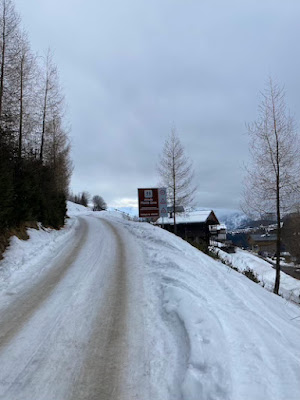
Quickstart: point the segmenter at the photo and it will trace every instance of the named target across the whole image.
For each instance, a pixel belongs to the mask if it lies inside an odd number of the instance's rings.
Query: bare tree
[[[84,206],[87,207],[91,197],[89,193],[85,191],[81,193],[80,201],[79,205],[80,204]]]
[[[7,111],[5,106],[6,106],[7,95],[8,85],[7,80],[8,70],[9,66],[13,64],[13,60],[15,56],[16,52],[16,43],[18,40],[20,22],[20,18],[18,14],[15,10],[14,3],[10,0],[0,0],[0,121],[2,120],[4,111]]]
[[[53,109],[51,112],[51,120],[49,120],[47,129],[48,133],[47,154],[47,164],[50,165],[54,175],[56,190],[67,195],[68,188],[72,170],[72,164],[70,160],[70,148],[71,148],[68,136],[68,129],[63,126],[63,116],[58,109]]]
[[[192,203],[196,189],[193,183],[194,172],[193,170],[192,163],[189,158],[185,156],[184,149],[178,137],[174,128],[173,128],[170,134],[166,140],[164,146],[157,168],[161,180],[161,184],[167,188],[168,198],[168,203],[173,209],[174,233],[177,234],[176,217],[176,208],[179,206],[186,206]]]
[[[52,113],[57,109],[62,110],[64,101],[59,85],[59,79],[57,69],[55,63],[54,65],[52,54],[50,50],[48,50],[45,60],[44,70],[43,73],[44,77],[43,82],[41,89],[41,107],[42,105],[41,114],[41,135],[40,156],[40,160],[43,161],[44,155],[44,150],[47,132],[47,127],[51,126],[51,123],[49,125],[49,120],[51,121],[51,116],[50,109]]]
[[[101,196],[97,195],[95,195],[92,200],[93,202],[93,211],[102,211],[107,209],[107,205],[103,198]]]
[[[18,158],[21,159],[24,137],[25,136],[30,148],[30,138],[33,134],[35,126],[33,115],[35,110],[35,106],[34,102],[35,98],[35,93],[36,75],[37,71],[35,59],[30,49],[30,45],[26,33],[23,33],[18,42],[18,50],[15,61],[15,70],[13,74],[15,77],[15,82],[14,86],[16,87],[15,96],[16,97],[15,101],[18,106],[17,114],[19,115],[18,128]]]
[[[274,293],[278,294],[280,282],[280,258],[281,236],[281,218],[294,204],[299,192],[300,169],[299,160],[299,138],[296,133],[293,118],[287,113],[284,89],[270,79],[263,94],[259,108],[259,115],[257,120],[248,126],[248,130],[250,138],[250,150],[252,163],[247,170],[247,177],[245,181],[243,210],[253,216],[260,216],[264,214],[275,214],[277,223],[276,258],[276,275],[274,289]]]
[[[49,51],[42,67],[38,63],[38,57],[33,55],[26,34],[21,32],[20,23],[20,18],[15,10],[13,0],[0,0],[0,154],[0,181],[1,200],[5,206],[4,212],[0,209],[0,228],[18,225],[23,221],[36,219],[49,226],[58,227],[63,226],[66,210],[65,200],[68,193],[68,188],[72,167],[70,159],[70,143],[68,137],[69,130],[64,119],[65,110],[64,99],[59,83],[58,74]],[[80,200],[87,203],[88,198],[87,194],[82,194]]]

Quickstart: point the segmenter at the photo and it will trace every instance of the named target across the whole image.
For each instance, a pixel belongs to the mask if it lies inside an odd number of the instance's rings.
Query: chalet
[[[215,214],[212,210],[207,210],[203,211],[183,212],[176,215],[177,235],[184,239],[194,241],[199,243],[203,242],[209,245],[209,241],[212,237],[216,240],[226,240],[226,229],[225,225],[221,225]],[[168,218],[159,218],[156,222],[156,224],[173,233],[174,229],[173,210],[168,210],[169,214]]]

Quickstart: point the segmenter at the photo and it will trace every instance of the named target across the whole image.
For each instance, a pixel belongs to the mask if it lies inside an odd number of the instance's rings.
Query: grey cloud
[[[245,122],[253,120],[256,115],[259,91],[263,89],[265,80],[270,73],[286,86],[288,102],[299,120],[299,57],[296,51],[298,46],[300,5],[298,1],[267,0],[263,1],[181,0],[127,1],[69,0],[59,1],[17,0],[16,4],[28,29],[35,50],[42,50],[49,45],[54,48],[57,62],[66,91],[72,131],[74,170],[72,185],[74,191],[86,190],[103,196],[108,203],[115,203],[117,199],[136,198],[136,187],[156,185],[158,180],[155,168],[165,138],[174,123],[189,156],[193,158],[198,188],[198,206],[234,208],[238,206],[241,191],[242,165],[248,156]]]

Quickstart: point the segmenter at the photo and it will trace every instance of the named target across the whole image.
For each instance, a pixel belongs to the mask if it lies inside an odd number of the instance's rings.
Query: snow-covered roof
[[[214,214],[212,210],[204,210],[202,211],[196,211],[185,213],[176,214],[176,224],[197,223],[205,223],[211,214],[214,216]],[[173,218],[159,218],[156,222],[156,224],[163,224],[161,223],[173,225],[175,223],[174,222]]]
[[[216,225],[210,226],[210,230],[227,230],[227,228],[225,224],[220,224]]]

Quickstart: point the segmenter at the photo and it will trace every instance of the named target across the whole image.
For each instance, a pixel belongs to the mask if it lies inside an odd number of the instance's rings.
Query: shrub
[[[256,283],[259,283],[260,282],[258,278],[257,277],[257,276],[253,271],[252,269],[248,268],[247,269],[243,271],[243,275],[244,275],[249,279]]]
[[[186,239],[186,241],[192,245],[194,247],[206,254],[210,254],[209,253],[208,245],[204,240],[194,241],[190,239]]]

